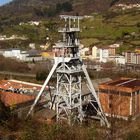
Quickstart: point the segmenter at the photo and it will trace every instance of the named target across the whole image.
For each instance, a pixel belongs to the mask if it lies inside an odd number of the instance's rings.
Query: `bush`
[[[68,2],[64,2],[64,4],[63,2],[61,8],[62,6],[62,10],[61,11],[69,12],[72,11],[72,4]]]
[[[139,132],[135,131],[136,132],[129,132],[126,137],[126,140],[140,140],[140,137]]]
[[[0,71],[4,71],[17,72],[28,72],[29,70],[28,65],[22,62],[18,62],[17,60],[9,58],[6,58],[2,56],[0,56]]]
[[[44,81],[47,77],[47,72],[45,71],[40,71],[42,72],[37,72],[36,76],[36,80],[39,81]]]
[[[140,21],[138,24],[137,22],[137,27],[140,27]]]
[[[10,116],[10,109],[4,105],[4,104],[1,100],[1,96],[0,99],[0,123],[2,123],[2,122],[7,120]]]
[[[65,3],[60,4],[62,3],[58,3],[57,2],[56,7],[51,7],[44,12],[46,13],[48,17],[53,17],[63,11],[65,12],[69,12],[73,10],[72,5],[70,2],[63,2]]]

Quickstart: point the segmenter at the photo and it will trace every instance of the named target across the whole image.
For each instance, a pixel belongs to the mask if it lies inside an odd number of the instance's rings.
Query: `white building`
[[[136,51],[129,51],[125,52],[125,60],[127,64],[137,64],[135,65],[140,64],[140,50],[138,49],[134,50]]]
[[[30,22],[25,22],[27,23],[23,22],[19,23],[19,25],[29,25],[27,24],[35,26],[39,26],[40,22],[41,21],[28,21]]]
[[[140,4],[136,3],[138,4],[120,4],[116,5],[116,9],[117,8],[124,10],[135,8],[140,8]]]
[[[29,48],[34,49],[35,49],[35,43],[30,43],[29,46]]]
[[[95,59],[100,56],[100,54],[98,49],[95,45],[93,48],[92,46],[92,55],[93,59]]]
[[[26,51],[22,51],[19,57],[19,60],[25,62],[27,62],[27,58],[29,55]]]
[[[3,52],[3,56],[6,57],[12,57],[19,58],[21,53],[21,50],[19,49],[8,49],[10,50],[6,50]]]
[[[87,51],[89,51],[89,48],[85,48],[84,45],[80,44],[80,54],[81,56],[85,56]]]
[[[98,47],[94,46],[93,48],[92,46],[92,58],[100,62],[101,62],[105,63],[109,61],[113,61],[117,63],[115,64],[125,64],[125,58],[124,56],[120,56],[116,55],[116,48],[117,48],[121,45],[117,44],[113,44],[113,45]]]
[[[0,35],[0,40],[5,40],[7,38],[6,35]]]
[[[39,26],[40,22],[38,21],[29,21],[31,22],[27,22],[31,25]]]
[[[103,48],[94,46],[92,49],[92,58],[94,59],[98,59],[100,63],[101,62],[105,62],[103,63],[107,62],[107,60],[110,56],[110,50],[112,50],[112,48],[104,47]]]
[[[99,56],[99,61],[102,62],[106,63],[108,58],[109,58],[109,50],[107,49],[99,49],[99,53],[100,57]]]
[[[116,56],[115,60],[116,64],[120,64],[125,65],[125,57],[123,56]]]
[[[28,51],[22,51],[19,49],[8,49],[10,50],[5,50],[2,52],[0,53],[5,57],[14,58],[18,60],[26,62],[35,61],[42,61],[43,59],[43,57],[38,53],[36,52],[38,51],[32,51],[26,52]]]

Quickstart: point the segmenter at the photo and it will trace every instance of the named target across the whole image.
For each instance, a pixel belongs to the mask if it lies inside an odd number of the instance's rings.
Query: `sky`
[[[7,3],[11,1],[12,0],[0,0],[0,5],[6,4]]]

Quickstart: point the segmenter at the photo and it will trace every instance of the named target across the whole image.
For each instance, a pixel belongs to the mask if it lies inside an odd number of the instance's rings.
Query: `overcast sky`
[[[0,5],[2,5],[11,1],[12,0],[0,0]]]

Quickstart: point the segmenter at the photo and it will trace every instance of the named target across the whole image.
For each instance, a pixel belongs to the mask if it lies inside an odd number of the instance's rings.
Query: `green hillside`
[[[82,43],[87,47],[89,47],[95,45],[105,45],[114,43],[118,42],[122,44],[122,45],[121,49],[117,51],[120,52],[124,50],[133,49],[140,46],[140,10],[135,8],[135,9],[128,10],[122,11],[124,10],[114,10],[114,8],[112,8],[100,13],[98,12],[91,12],[92,18],[87,18],[83,19],[81,23],[81,27],[82,31],[80,36],[81,40]],[[41,21],[39,26],[29,25],[30,24],[19,25],[19,22],[15,23],[13,18],[13,22],[9,18],[5,16],[6,17],[1,17],[0,22],[0,31],[2,35],[5,35],[10,36],[14,34],[27,37],[28,39],[29,40],[22,41],[16,40],[8,42],[2,41],[0,41],[0,44],[2,48],[3,46],[10,47],[17,47],[24,48],[28,49],[28,44],[31,42],[36,42],[38,48],[39,44],[47,43],[46,42],[46,37],[49,37],[50,39],[49,43],[53,44],[55,42],[60,39],[60,37],[57,32],[58,27],[60,26],[59,22],[58,17],[52,18],[48,18],[44,17],[40,19],[33,19]],[[75,7],[80,5],[81,3],[81,8],[86,3],[91,2],[91,0],[86,1],[78,0],[76,2],[74,0],[70,2],[72,2],[72,6]],[[64,8],[62,5],[65,4],[66,1],[53,0],[61,3],[58,3],[62,6],[60,11]],[[23,19],[25,18],[25,14],[21,14],[20,16],[21,20],[23,15]],[[35,0],[28,1],[30,6],[32,2],[33,4]],[[48,0],[45,1],[49,3],[47,4],[49,5],[53,4]],[[24,2],[21,0],[23,3],[21,4],[28,2],[25,0]],[[27,17],[30,16],[30,12],[28,15]],[[15,0],[15,1],[19,2],[19,0]],[[75,9],[71,9],[72,11]],[[40,3],[41,5],[41,0]],[[19,21],[20,22],[23,20]]]

